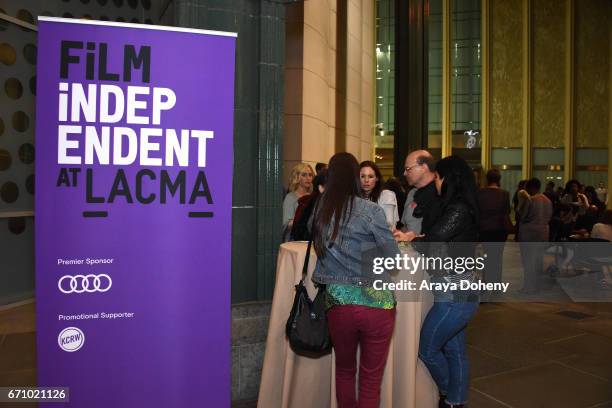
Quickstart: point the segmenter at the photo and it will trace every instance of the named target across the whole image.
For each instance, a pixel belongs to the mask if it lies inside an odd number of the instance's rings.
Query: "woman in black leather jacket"
[[[466,349],[466,326],[478,307],[478,293],[464,290],[449,290],[433,289],[435,301],[422,326],[419,349],[419,357],[427,366],[438,387],[440,394],[440,407],[463,407],[467,402],[469,386],[469,365]],[[450,156],[438,161],[435,170],[435,182],[440,202],[440,216],[431,227],[419,236],[412,232],[394,232],[395,239],[402,241],[415,241],[414,245],[419,252],[426,253],[429,258],[450,258],[457,262],[460,258],[474,257],[474,249],[477,241],[478,223],[477,189],[472,170],[464,160],[456,156]],[[460,263],[455,263],[455,268],[428,270],[432,283],[460,285],[461,281],[473,282],[477,279],[475,271],[457,267]]]

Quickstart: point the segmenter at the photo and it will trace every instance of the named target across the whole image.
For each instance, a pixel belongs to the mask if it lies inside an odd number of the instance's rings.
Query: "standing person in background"
[[[484,250],[487,255],[484,278],[486,282],[501,282],[502,276],[502,272],[504,243],[506,240],[509,232],[512,232],[513,227],[510,218],[510,198],[508,192],[500,188],[501,173],[496,169],[492,169],[487,172],[486,176],[487,186],[478,190],[478,203],[480,215],[479,220],[479,241],[483,243]]]
[[[435,175],[433,171],[434,165],[434,158],[427,150],[417,150],[408,154],[405,160],[404,175],[409,185],[414,187],[408,192],[401,221],[403,225],[403,232],[412,231],[418,235],[432,225],[434,220],[435,222],[438,199],[434,181]]]
[[[589,205],[588,198],[582,193],[580,191],[582,187],[578,180],[572,179],[574,180],[569,180],[566,184],[563,196],[561,197],[560,202],[566,204],[570,204],[574,209],[574,213],[580,215],[585,215]]]
[[[529,195],[526,190],[527,180],[521,180],[518,184],[517,189],[514,194],[513,199],[513,206],[515,214],[515,219],[516,223],[515,228],[515,241],[519,241],[519,236],[520,222],[521,216],[524,211],[529,199]]]
[[[312,192],[312,181],[314,176],[314,172],[312,168],[309,164],[299,163],[293,167],[289,184],[289,191],[283,202],[283,217],[282,221],[283,231],[283,242],[289,241],[290,233],[293,223],[293,219],[298,205],[298,200],[302,197]]]
[[[324,192],[327,176],[327,169],[323,169],[320,174],[316,175],[313,180],[313,192],[300,198],[298,201],[298,206],[295,213],[293,225],[291,229],[291,241],[307,241],[312,237],[308,229],[308,224],[320,195]]]
[[[527,182],[527,180],[520,180],[515,191],[512,199],[513,207],[515,213],[518,212],[519,202],[519,194],[520,192],[525,190],[525,186]]]
[[[531,178],[526,185],[526,189],[529,195],[529,199],[521,216],[519,235],[520,247],[524,270],[524,282],[522,292],[529,294],[536,292],[539,288],[542,275],[544,246],[540,243],[549,241],[549,223],[552,217],[553,212],[552,203],[545,195],[540,193],[541,184],[540,180],[536,178]]]
[[[596,193],[600,201],[607,205],[608,201],[608,192],[603,182],[599,182],[598,186],[596,189]]]
[[[312,224],[314,248],[318,257],[312,280],[325,285],[329,307],[327,314],[329,331],[335,354],[336,395],[339,408],[378,408],[380,404],[380,389],[395,321],[395,300],[392,292],[387,290],[377,290],[372,287],[374,277],[364,274],[362,266],[363,247],[375,248],[381,256],[394,257],[399,254],[399,249],[388,227],[382,207],[361,197],[361,186],[359,178],[359,165],[354,156],[348,153],[337,153],[330,160],[325,191],[320,198]],[[356,363],[358,347],[360,351],[359,371]],[[358,370],[359,384],[356,388],[356,375]]]
[[[365,161],[360,164],[360,181],[362,198],[375,202],[384,210],[386,220],[390,230],[393,230],[399,220],[397,200],[395,195],[392,191],[382,188],[382,175],[377,165],[370,161]]]
[[[545,190],[543,194],[550,200],[553,205],[553,209],[556,209],[559,203],[559,199],[560,199],[556,191],[555,190],[555,183],[552,181],[548,181],[546,184]]]
[[[479,304],[477,292],[434,290],[434,304],[428,313],[422,327],[419,346],[419,357],[425,363],[438,387],[440,394],[440,407],[463,408],[468,399],[470,378],[469,363],[466,346],[466,331],[468,323],[477,310]],[[476,256],[474,251],[478,233],[478,209],[476,184],[470,168],[464,160],[457,156],[449,156],[439,161],[435,167],[435,186],[439,202],[439,214],[422,237],[411,231],[407,232],[394,231],[394,237],[399,241],[416,241],[417,250],[421,246],[419,241],[424,241],[428,257],[452,258]],[[461,281],[474,282],[477,278],[476,272],[472,270],[457,271],[440,265],[439,269],[428,270],[432,283],[457,283]]]
[[[322,171],[326,171],[327,167],[327,164],[325,163],[319,162],[315,165],[315,169],[316,175],[322,174],[321,173]]]

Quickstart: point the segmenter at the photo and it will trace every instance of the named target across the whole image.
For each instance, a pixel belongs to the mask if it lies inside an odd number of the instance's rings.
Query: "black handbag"
[[[328,329],[326,314],[326,302],[325,298],[326,294],[324,285],[319,285],[317,294],[314,300],[311,300],[304,284],[307,275],[312,239],[309,241],[300,282],[295,287],[296,291],[293,305],[286,326],[286,334],[291,348],[296,354],[315,358],[320,357],[329,353],[332,347]]]

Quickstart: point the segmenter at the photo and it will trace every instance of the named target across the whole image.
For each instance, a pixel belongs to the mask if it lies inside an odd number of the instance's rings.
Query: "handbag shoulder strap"
[[[305,280],[308,272],[308,269],[310,254],[312,243],[312,235],[310,239],[309,239],[303,267],[302,272],[302,282]]]
[[[308,242],[307,252],[306,250],[306,252],[304,264],[302,272],[302,278],[300,282],[303,285],[307,276],[308,270],[308,266],[309,262],[312,243],[312,236]],[[325,289],[326,285],[316,282],[314,282],[315,289],[316,288],[321,289]]]

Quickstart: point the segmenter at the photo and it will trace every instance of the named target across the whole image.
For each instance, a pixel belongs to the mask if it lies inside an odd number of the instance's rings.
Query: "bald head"
[[[404,174],[409,184],[419,188],[426,186],[434,179],[434,174],[432,170],[434,165],[434,157],[426,150],[417,150],[408,154],[405,160],[405,169]]]
[[[414,151],[413,151],[407,155],[406,160],[417,161],[421,164],[427,163],[433,163],[434,159],[430,152],[426,150],[416,150]]]

